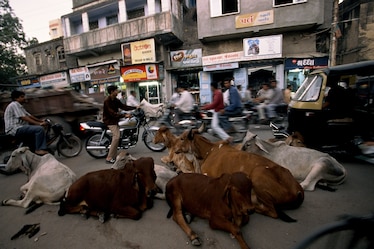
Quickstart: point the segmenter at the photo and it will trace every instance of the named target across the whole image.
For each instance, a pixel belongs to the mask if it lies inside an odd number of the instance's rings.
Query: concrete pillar
[[[161,0],[162,13],[163,12],[172,10],[171,9],[171,4],[170,0]]]
[[[70,19],[68,18],[64,18],[63,21],[63,27],[64,33],[64,37],[70,37],[71,35]]]
[[[148,13],[146,13],[146,16],[153,15],[155,14],[155,0],[147,0],[147,7]]]
[[[83,12],[82,15],[82,23],[83,33],[86,32],[90,31],[89,30],[89,21],[87,12]]]
[[[120,23],[126,22],[127,20],[127,10],[125,0],[119,0],[118,3],[119,12],[118,21]]]

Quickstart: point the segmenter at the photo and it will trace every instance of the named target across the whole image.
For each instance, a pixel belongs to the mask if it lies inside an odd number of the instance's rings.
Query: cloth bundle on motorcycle
[[[132,118],[124,118],[120,119],[120,122],[119,120],[118,124],[120,127],[124,126],[135,127],[137,123],[137,119],[134,117],[130,117]]]

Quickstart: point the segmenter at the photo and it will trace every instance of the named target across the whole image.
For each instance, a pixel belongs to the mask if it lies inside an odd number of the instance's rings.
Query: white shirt
[[[182,112],[186,113],[190,113],[193,109],[194,99],[191,93],[186,90],[185,90],[181,92],[179,100],[175,103],[175,106],[179,108]]]
[[[136,107],[140,105],[140,103],[134,96],[130,94],[128,98],[127,97],[126,105],[129,106]]]

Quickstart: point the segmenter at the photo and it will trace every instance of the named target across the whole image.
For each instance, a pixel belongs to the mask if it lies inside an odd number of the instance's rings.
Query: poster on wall
[[[146,39],[148,40],[143,40],[135,42],[127,43],[121,45],[122,54],[122,58],[125,65],[139,64],[156,62],[155,44],[154,39]]]
[[[244,56],[246,60],[254,60],[274,58],[282,58],[282,41],[283,35],[272,35],[274,36],[255,37],[243,39],[243,48]]]
[[[170,52],[170,54],[171,66],[174,67],[179,68],[184,67],[201,66],[202,64],[202,49],[192,49],[188,50],[182,50],[174,51]]]

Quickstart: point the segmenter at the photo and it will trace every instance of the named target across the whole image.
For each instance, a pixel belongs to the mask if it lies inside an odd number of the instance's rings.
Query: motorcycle
[[[233,137],[233,143],[237,143],[242,141],[247,131],[249,123],[248,114],[244,113],[242,115],[234,117],[229,117],[229,121],[234,128],[235,132],[233,133],[228,134]],[[210,134],[216,136],[211,128],[211,123],[213,115],[213,112],[210,110],[206,111],[201,112],[202,119],[206,128],[204,129]]]
[[[139,108],[131,112],[132,116],[131,118],[124,118],[119,121],[120,131],[120,139],[118,149],[127,149],[136,146],[139,138],[140,129],[143,128],[142,140],[148,149],[156,152],[160,152],[166,149],[165,144],[154,144],[153,139],[157,130],[149,125],[145,114],[143,110]],[[87,138],[85,145],[86,150],[89,155],[95,158],[103,158],[107,156],[112,140],[111,132],[103,122],[95,121],[89,121],[87,122],[80,123],[81,130],[92,133]]]
[[[65,157],[69,158],[77,156],[81,152],[82,146],[81,139],[74,135],[70,133],[65,133],[61,124],[57,123],[53,123],[50,119],[45,119],[46,127],[46,133],[47,149],[53,156],[57,150],[58,155],[61,155]],[[27,140],[20,140],[10,135],[1,135],[1,144],[0,149],[2,156],[3,160],[3,164],[0,164],[0,167],[4,167],[9,159],[12,151],[16,149],[24,146],[28,146],[32,152],[34,150],[33,141]]]
[[[179,117],[180,120],[177,124],[175,120],[176,116],[174,107],[168,106],[165,109],[163,116],[160,117],[157,121],[157,126],[165,125],[166,126],[170,128],[171,132],[178,135],[182,133],[183,131],[194,128],[199,128],[203,122],[202,116],[197,105],[194,105],[194,107],[191,113],[187,114],[185,114]]]

